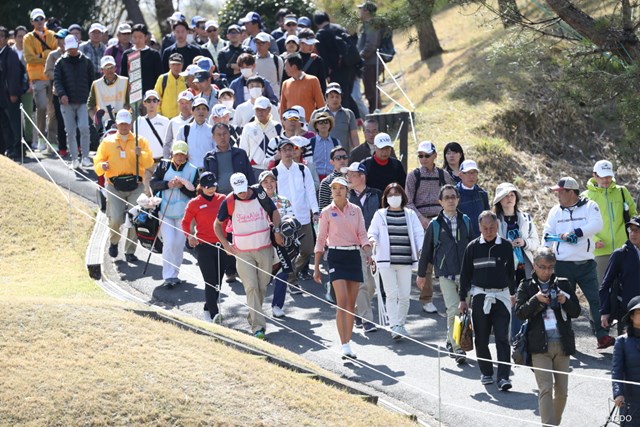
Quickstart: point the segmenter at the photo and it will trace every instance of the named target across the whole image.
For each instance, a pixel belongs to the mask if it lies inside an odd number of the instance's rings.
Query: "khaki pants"
[[[458,350],[460,347],[453,338],[453,328],[455,316],[459,313],[458,308],[460,300],[458,292],[459,290],[459,282],[444,277],[440,277],[439,282],[446,308],[447,320],[447,340],[452,346],[454,351]]]
[[[137,205],[137,199],[143,191],[142,185],[138,184],[138,186],[134,191],[126,192],[117,191],[111,183],[107,183],[106,188],[108,193],[106,197],[107,203],[106,213],[109,221],[110,233],[110,244],[115,245],[119,243],[121,237],[120,232],[120,228],[125,221],[125,216],[128,210]],[[130,254],[134,254],[137,244],[137,238],[135,228],[131,226],[126,232],[125,253]],[[121,234],[125,234],[124,230]]]
[[[247,304],[249,308],[248,321],[253,334],[261,329],[266,331],[266,324],[262,309],[267,287],[271,279],[270,274],[273,261],[273,250],[272,246],[259,250],[248,252],[238,252],[236,256],[237,260],[237,271],[245,290],[247,300]]]
[[[533,370],[539,390],[539,409],[542,423],[548,425],[560,425],[562,414],[566,405],[568,385],[568,375],[537,370]],[[533,367],[566,372],[569,372],[570,357],[565,355],[562,346],[561,342],[548,342],[548,351],[545,353],[536,353],[532,354],[532,363]]]
[[[602,256],[597,256],[594,258],[596,262],[596,268],[598,280],[598,282],[599,286],[602,282],[610,259],[610,255],[600,255]]]
[[[356,314],[363,319],[367,321],[373,322],[372,301],[376,291],[375,282],[370,269],[366,262],[366,258],[363,250],[361,248],[360,252],[364,281],[360,284],[356,302]]]

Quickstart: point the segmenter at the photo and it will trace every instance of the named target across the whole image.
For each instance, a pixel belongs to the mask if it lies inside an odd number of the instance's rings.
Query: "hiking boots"
[[[108,251],[108,253],[112,258],[116,258],[118,255],[118,245],[116,244],[110,244]]]

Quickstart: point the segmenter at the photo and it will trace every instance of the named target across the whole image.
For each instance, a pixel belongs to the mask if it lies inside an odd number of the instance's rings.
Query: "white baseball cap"
[[[320,42],[314,37],[312,38],[300,38],[300,41],[305,44],[310,45],[314,45]]]
[[[271,104],[268,98],[261,96],[256,99],[254,104],[253,109],[269,109],[271,108]]]
[[[468,171],[474,170],[479,171],[477,164],[474,160],[465,160],[460,166],[459,168],[460,172],[465,173],[470,172]]]
[[[230,112],[226,107],[224,104],[215,104],[212,109],[212,113],[210,114],[214,117],[216,117],[220,118],[230,114]]]
[[[374,144],[376,148],[378,148],[393,147],[393,143],[390,136],[386,133],[381,132],[376,135],[374,140]]]
[[[116,119],[116,124],[127,123],[127,124],[131,124],[132,122],[132,118],[131,114],[128,110],[124,109],[122,109],[117,112]]]
[[[210,109],[209,105],[206,99],[202,97],[198,97],[197,99],[196,97],[192,106],[192,110],[194,110],[199,106],[205,106],[207,109],[208,110]]]
[[[613,166],[611,162],[606,160],[601,160],[596,162],[594,166],[593,171],[595,173],[600,177],[614,177]]]
[[[264,32],[259,32],[254,38],[262,42],[266,43],[271,41],[271,39],[270,35]]]
[[[424,141],[419,144],[417,151],[419,154],[419,152],[423,152],[429,154],[436,152],[436,148],[432,142],[430,141]]]
[[[205,30],[206,30],[212,27],[217,28],[219,28],[218,22],[214,20],[207,20],[205,24]]]
[[[104,32],[105,31],[105,27],[102,24],[98,23],[92,23],[90,27],[88,32],[90,33],[94,31]]]
[[[180,92],[180,94],[178,96],[178,101],[182,100],[193,101],[194,97],[193,93],[188,90],[187,90]]]
[[[292,41],[298,45],[300,44],[300,41],[297,35],[288,35],[285,40],[285,44],[290,42]]]
[[[105,68],[109,65],[114,66],[116,65],[116,62],[112,55],[106,55],[101,58],[100,63],[101,68]]]
[[[154,90],[147,90],[145,93],[143,100],[144,101],[151,97],[154,97],[159,100],[161,99],[158,93]]]
[[[65,50],[73,49],[77,49],[79,45],[77,40],[75,36],[71,34],[70,34],[65,37],[64,41],[65,45]]]
[[[38,8],[36,8],[32,10],[30,15],[31,21],[35,21],[38,17],[44,18],[42,19],[46,18],[46,17],[42,9]]]
[[[200,67],[195,64],[191,64],[187,66],[185,70],[179,73],[179,75],[184,77],[189,76],[193,76],[198,72],[202,71]]]
[[[248,182],[246,176],[242,173],[235,173],[230,177],[230,181],[234,194],[239,194],[247,191],[248,187]]]

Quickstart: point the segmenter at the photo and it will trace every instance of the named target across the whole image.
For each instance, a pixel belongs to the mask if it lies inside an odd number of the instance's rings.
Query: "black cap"
[[[295,146],[295,145],[290,139],[283,137],[282,137],[278,145],[278,149],[280,149],[285,146],[288,145],[290,145]]]
[[[217,179],[215,174],[211,172],[203,172],[200,176],[200,185],[205,188],[207,188],[217,186]]]
[[[183,55],[180,55],[182,54],[176,52],[176,53],[171,54],[169,57],[169,63],[173,62],[180,63],[184,63]]]
[[[640,227],[640,216],[638,216],[631,218],[627,223],[626,221],[626,226],[633,225]]]

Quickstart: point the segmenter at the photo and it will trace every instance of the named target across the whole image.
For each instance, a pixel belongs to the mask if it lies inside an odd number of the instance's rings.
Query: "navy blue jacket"
[[[640,402],[640,386],[626,384],[615,382],[615,380],[620,380],[636,382],[640,382],[640,337],[630,336],[627,333],[617,338],[614,346],[612,367],[611,372],[613,381],[612,385],[614,398],[623,395],[626,402]]]
[[[458,183],[456,186],[460,195],[458,209],[469,217],[476,236],[480,235],[478,220],[479,216],[482,211],[490,209],[487,192],[476,184],[472,190],[463,189],[462,183]]]
[[[245,175],[250,186],[256,184],[255,176],[246,152],[242,149],[232,146],[230,149],[232,153],[232,161],[234,174],[235,173],[239,172]],[[207,171],[212,172],[218,177],[218,165],[217,152],[210,151],[204,156],[204,169]]]
[[[600,314],[614,314],[614,318],[618,319],[622,317],[626,311],[629,301],[634,297],[640,294],[640,260],[636,249],[630,241],[626,241],[625,245],[615,250],[612,254],[599,291],[600,297]],[[621,284],[623,290],[618,294],[622,297],[622,301],[619,306],[619,313],[611,313],[610,294],[611,286]]]
[[[63,54],[61,58],[56,62],[54,69],[54,83],[57,94],[59,98],[67,96],[70,104],[86,104],[89,97],[91,87],[94,80],[94,68],[91,60],[80,52],[78,56],[71,56],[67,53]]]

